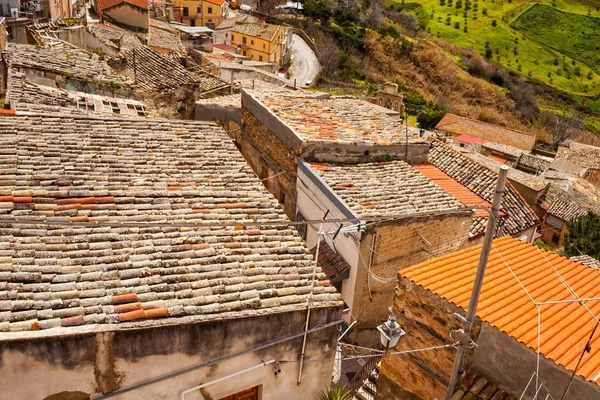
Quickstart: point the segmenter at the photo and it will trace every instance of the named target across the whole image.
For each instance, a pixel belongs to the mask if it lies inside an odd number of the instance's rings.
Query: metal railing
[[[352,379],[349,384],[352,396],[355,396],[356,392],[362,387],[364,383],[369,377],[373,370],[376,368],[382,357],[382,355],[377,355],[379,356],[369,357],[368,360]]]

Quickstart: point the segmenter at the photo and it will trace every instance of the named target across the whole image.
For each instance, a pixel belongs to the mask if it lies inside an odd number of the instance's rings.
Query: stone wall
[[[449,377],[451,373],[454,356],[454,350],[449,348],[421,352],[417,354],[399,355],[391,355],[383,359],[377,384],[377,400],[428,400],[444,398],[447,388],[447,381],[438,375]],[[455,341],[448,334],[451,320],[455,329],[459,327],[459,321],[451,316],[455,313],[466,314],[462,310],[405,278],[400,278],[396,290],[394,301],[394,312],[399,316],[398,321],[402,326],[406,333],[396,348],[397,351],[446,345]],[[474,323],[472,334],[474,338],[478,338],[481,327],[481,321],[477,318]],[[422,366],[427,365],[428,370]]]
[[[442,214],[428,217],[410,218],[376,226],[363,237],[361,244],[362,259],[358,262],[366,264],[358,268],[357,282],[352,313],[359,320],[351,334],[352,340],[366,346],[375,344],[379,341],[375,328],[389,317],[388,308],[393,304],[396,281],[385,283],[378,282],[365,271],[370,263],[372,273],[383,278],[395,278],[397,271],[433,258],[459,250],[466,244],[471,223],[471,210],[453,210]]]
[[[254,114],[249,111],[245,104],[242,104],[242,117],[243,123],[241,139],[241,151],[246,160],[260,179],[264,179],[277,174],[282,174],[263,182],[269,191],[282,203],[285,212],[290,219],[294,220],[296,205],[296,185],[299,150],[293,151],[299,146],[291,147],[282,141],[279,135],[277,135],[264,124],[256,118]]]
[[[32,332],[12,335],[20,340],[6,340],[7,333],[0,340],[0,383],[2,398],[23,399],[81,400],[122,389],[195,366],[199,366],[302,332],[306,317],[306,309],[297,307],[287,312],[246,318],[225,318],[208,322],[185,322],[177,325],[152,327],[141,327],[111,331],[100,331],[100,327],[80,327],[78,333],[58,336],[56,332]],[[299,363],[280,363],[281,373],[275,376],[271,364],[185,395],[185,400],[218,399],[261,384],[263,400],[317,398],[318,393],[330,384],[334,361],[317,363],[305,363],[303,367],[302,383],[297,385]],[[269,360],[298,360],[301,354],[302,336],[282,343],[191,371],[114,397],[116,399],[179,399],[182,391],[245,369]],[[336,325],[308,335],[305,359],[331,359],[335,354],[338,332]],[[312,309],[310,327],[339,320],[341,316],[341,307]]]
[[[131,5],[127,3],[121,3],[121,4],[105,9],[102,13],[106,20],[113,20],[118,23],[142,29],[148,32],[149,28],[149,20],[148,11],[136,6]]]

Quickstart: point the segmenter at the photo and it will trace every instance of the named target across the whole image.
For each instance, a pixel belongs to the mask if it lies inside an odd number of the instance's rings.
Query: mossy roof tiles
[[[169,318],[169,323],[196,318],[208,320],[228,315],[248,316],[278,312],[305,306],[310,297],[315,307],[338,306],[340,298],[318,266],[312,295],[314,259],[293,227],[285,224],[288,220],[276,199],[266,191],[223,130],[213,123],[157,119],[25,114],[0,118],[0,213],[2,218],[38,221],[35,225],[0,224],[0,331],[23,331],[94,324],[102,326],[138,322],[142,319]],[[172,223],[210,223],[230,222],[236,226],[190,227],[168,226]],[[120,222],[159,223],[167,226],[130,227],[114,225]],[[79,222],[110,222],[111,226],[90,226]],[[254,221],[274,224],[257,227],[245,225]]]

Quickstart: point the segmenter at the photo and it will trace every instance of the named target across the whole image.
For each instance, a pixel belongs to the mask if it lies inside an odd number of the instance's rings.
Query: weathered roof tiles
[[[331,188],[360,216],[389,216],[440,211],[463,208],[462,204],[419,172],[402,161],[358,164],[330,164],[312,163],[311,165]]]
[[[339,305],[339,296],[327,280],[294,228],[286,224],[287,219],[278,203],[254,175],[227,135],[213,123],[156,119],[87,117],[46,114],[0,118],[0,217],[36,223],[27,225],[4,222],[0,224],[0,332],[44,329],[92,324],[137,324],[143,319],[171,318],[168,323],[177,323],[179,317],[211,319],[226,313],[231,316],[248,316],[306,306],[307,299],[313,296],[313,306]],[[116,223],[161,224],[157,226],[127,226]],[[270,223],[266,226],[248,225],[253,221]],[[195,222],[214,225],[192,227]],[[90,225],[95,222],[110,223],[105,226]],[[315,287],[311,288],[316,270]]]

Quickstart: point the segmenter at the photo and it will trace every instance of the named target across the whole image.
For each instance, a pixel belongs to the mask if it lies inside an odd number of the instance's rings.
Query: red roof
[[[113,7],[122,3],[128,3],[132,5],[147,9],[149,8],[148,1],[149,0],[98,0],[99,9],[102,10],[107,9]]]
[[[214,44],[213,47],[214,48],[224,51],[235,51],[235,48],[224,44]]]
[[[205,0],[206,2],[218,5],[219,6],[220,6],[226,1],[224,0]]]
[[[461,135],[455,138],[454,139],[454,140],[465,143],[471,144],[475,143],[480,144],[484,144],[489,142],[487,140],[467,135]]]
[[[587,340],[596,322],[582,304],[574,302],[575,298],[563,282],[567,282],[570,287],[580,298],[595,299],[600,297],[600,274],[587,266],[511,237],[505,237],[494,240],[484,279],[477,316],[535,351],[538,347],[538,314],[536,306],[531,299],[538,303],[548,302],[553,304],[540,305],[541,317],[540,353],[549,359],[573,372]],[[468,307],[481,249],[480,245],[424,262],[400,271],[400,275],[464,309]],[[576,374],[595,382],[600,377],[600,335],[596,335],[591,344],[591,352],[584,354]],[[600,314],[600,300],[590,300],[585,303],[594,315]]]

